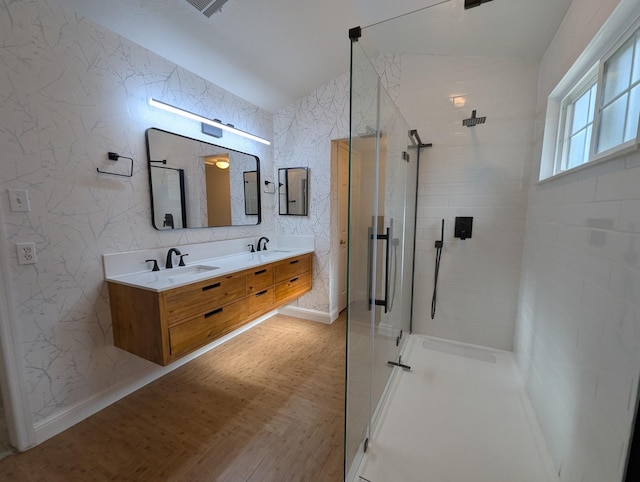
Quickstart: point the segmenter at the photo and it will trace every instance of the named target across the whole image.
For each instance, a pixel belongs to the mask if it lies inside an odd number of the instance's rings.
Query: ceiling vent
[[[468,9],[473,8],[479,6],[484,3],[486,3],[493,0],[465,0],[465,2],[464,9]]]
[[[199,11],[209,18],[215,13],[221,10],[224,5],[228,0],[187,0],[188,4],[189,3]]]

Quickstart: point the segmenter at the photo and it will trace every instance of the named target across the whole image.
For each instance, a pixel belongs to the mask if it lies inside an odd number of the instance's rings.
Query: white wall
[[[515,345],[519,364],[525,377],[526,385],[548,446],[562,481],[596,482],[621,480],[627,455],[629,431],[636,405],[640,357],[640,154],[629,155],[541,184],[537,183],[542,147],[542,136],[548,95],[585,48],[617,4],[618,0],[574,0],[559,30],[541,62],[537,122],[526,226],[526,234]]]
[[[524,231],[524,224],[537,94],[537,61],[517,59],[403,55],[398,106],[412,128],[417,128],[423,142],[433,143],[433,147],[421,150],[417,216],[416,269],[413,324],[414,332],[507,350],[511,350],[515,323]],[[430,318],[435,259],[435,240],[440,239],[441,221],[445,218],[444,246],[438,284],[437,310],[434,320]],[[473,216],[473,238],[465,240],[453,238],[455,216]],[[477,116],[486,116],[486,123],[475,127],[462,127],[462,120],[471,116],[472,110],[477,110]],[[465,107],[455,108],[451,101],[451,96],[464,96]]]
[[[278,235],[315,235],[316,249],[314,260],[313,290],[293,303],[301,308],[329,314],[329,320],[334,320],[339,314],[339,233],[337,203],[337,185],[331,183],[331,141],[349,138],[349,94],[350,78],[347,72],[274,114],[274,176],[277,180],[277,169],[285,167],[309,167],[309,217],[277,216],[275,221]],[[392,55],[378,57],[375,61],[378,71],[383,73],[383,85],[395,102],[399,86],[399,60]]]
[[[107,291],[103,279],[101,254],[241,237],[257,237],[275,230],[273,197],[263,196],[263,225],[159,233],[151,225],[144,130],[152,126],[211,141],[199,132],[199,125],[147,106],[149,96],[234,124],[238,128],[269,138],[273,135],[271,115],[111,32],[82,19],[58,6],[57,1],[18,0],[4,4],[0,18],[0,163],[0,201],[4,222],[1,228],[9,250],[0,254],[8,260],[16,325],[20,330],[24,380],[28,391],[29,410],[37,429],[71,408],[151,368],[149,363],[113,346]],[[215,143],[260,156],[264,173],[273,171],[272,149],[227,133]],[[127,160],[114,163],[106,159],[107,150],[135,158],[133,178],[98,175],[95,168],[125,170]],[[6,191],[10,188],[29,189],[31,205],[30,213],[10,213]],[[38,264],[18,267],[14,243],[33,240],[37,245]]]
[[[349,134],[349,74],[344,74],[278,112],[274,116],[274,159],[275,169],[286,167],[309,167],[309,216],[277,216],[275,222],[278,235],[316,235],[314,266],[313,290],[299,299],[295,304],[301,308],[314,310],[329,314],[332,321],[338,314],[337,283],[334,279],[338,274],[337,260],[338,256],[337,234],[332,223],[337,221],[331,214],[331,209],[335,207],[335,196],[337,192],[331,184],[331,140],[347,138]],[[272,177],[278,179],[275,171]]]

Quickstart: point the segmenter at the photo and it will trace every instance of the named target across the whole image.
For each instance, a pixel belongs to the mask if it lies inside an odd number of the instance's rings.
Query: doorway
[[[341,312],[347,307],[347,253],[348,231],[349,195],[349,144],[347,139],[334,141],[334,151],[335,155],[334,167],[336,174],[337,196],[338,244],[338,257],[339,261],[338,272],[338,311]]]

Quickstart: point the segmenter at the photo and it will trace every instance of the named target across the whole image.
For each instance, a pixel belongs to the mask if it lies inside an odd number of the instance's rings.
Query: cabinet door
[[[303,273],[310,271],[311,267],[311,255],[308,254],[286,260],[276,264],[275,269],[275,284],[283,282]]]
[[[171,290],[164,294],[165,306],[168,324],[170,325],[185,319],[208,312],[214,307],[231,302],[246,296],[246,280],[245,273],[241,272],[207,280]]]
[[[259,267],[253,270],[247,271],[247,294],[249,295],[257,293],[273,286],[274,282],[274,265],[270,263],[270,265]]]
[[[268,312],[274,308],[274,288],[272,286],[263,290],[248,296],[249,316],[256,316]]]
[[[230,332],[246,323],[248,315],[247,302],[245,298],[230,304],[214,309],[209,312],[173,326],[169,328],[169,334],[171,357],[181,356]]]
[[[311,289],[311,272],[307,272],[293,277],[287,281],[277,284],[275,288],[275,302],[278,304],[289,300],[293,300]]]

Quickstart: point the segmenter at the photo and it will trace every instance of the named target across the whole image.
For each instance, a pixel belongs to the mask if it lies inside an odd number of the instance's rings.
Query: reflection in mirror
[[[251,225],[260,224],[259,160],[256,156],[154,128],[146,130],[153,225],[158,230],[205,227]]]
[[[180,229],[186,227],[186,219],[184,179],[184,169],[178,169],[155,165],[150,163],[150,169],[151,183],[155,192],[153,196],[156,212],[162,213],[161,228],[158,227],[160,220],[154,225],[159,229]]]
[[[304,216],[308,215],[308,168],[302,167],[294,168],[281,168],[278,170],[279,190],[279,215],[295,215]]]
[[[257,171],[246,171],[243,173],[244,185],[245,213],[247,215],[258,215],[258,198],[257,194],[258,190],[258,186]]]

